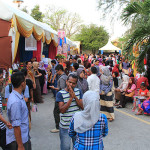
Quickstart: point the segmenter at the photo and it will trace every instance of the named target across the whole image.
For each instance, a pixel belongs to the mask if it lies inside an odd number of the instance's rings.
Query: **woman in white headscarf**
[[[80,150],[89,149],[98,150],[102,150],[104,149],[103,142],[102,138],[106,136],[108,133],[108,128],[107,117],[103,114],[101,114],[99,110],[100,110],[99,95],[97,92],[93,91],[87,91],[83,96],[83,104],[84,110],[76,113],[75,114],[72,118],[71,121],[69,129],[69,136],[71,137],[76,136],[76,140],[74,146],[74,150]]]
[[[126,89],[128,85],[129,81],[129,76],[125,75],[124,75],[122,79],[122,82],[119,87],[115,89],[115,102],[116,100],[115,105],[116,106],[120,104],[117,104],[117,102],[121,100],[122,96],[122,94]]]

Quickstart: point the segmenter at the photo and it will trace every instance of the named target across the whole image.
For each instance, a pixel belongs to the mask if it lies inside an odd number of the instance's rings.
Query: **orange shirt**
[[[139,94],[142,96],[147,96],[148,91],[149,93],[148,89],[144,90],[144,92],[141,88],[139,91]]]

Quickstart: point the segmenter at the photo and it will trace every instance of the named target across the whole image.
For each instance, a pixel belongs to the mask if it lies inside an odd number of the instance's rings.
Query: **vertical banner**
[[[101,50],[101,54],[103,54],[103,50]]]
[[[57,54],[62,54],[66,56],[67,59],[67,53],[68,47],[66,43],[66,35],[64,30],[63,29],[59,29],[61,30],[58,30],[58,43]]]

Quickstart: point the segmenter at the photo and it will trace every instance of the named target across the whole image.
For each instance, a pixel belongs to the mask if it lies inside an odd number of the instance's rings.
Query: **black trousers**
[[[3,150],[7,150],[6,147],[6,129],[2,130],[0,128],[0,146]]]
[[[60,115],[59,117],[60,113],[59,106],[57,102],[55,100],[55,104],[53,112],[55,121],[56,129],[59,129]]]
[[[7,150],[18,150],[18,146],[16,141],[13,142],[7,145]],[[26,150],[32,150],[31,145],[31,141],[29,139],[29,141],[23,144],[23,145],[25,149]]]
[[[133,98],[131,97],[127,97],[129,96],[122,95],[121,99],[120,100],[120,104],[124,109],[126,104],[126,103],[130,101],[133,101]]]

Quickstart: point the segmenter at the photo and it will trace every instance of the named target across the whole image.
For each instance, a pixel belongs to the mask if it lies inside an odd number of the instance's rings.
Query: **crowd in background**
[[[104,148],[102,138],[108,134],[107,118],[111,122],[115,119],[114,110],[114,106],[119,109],[121,108],[125,108],[128,102],[133,103],[132,112],[137,110],[136,115],[142,115],[143,113],[150,116],[150,103],[149,82],[144,72],[141,74],[137,72],[136,75],[132,67],[132,63],[119,54],[104,55],[82,54],[80,55],[70,55],[67,60],[63,58],[51,60],[51,61],[46,68],[43,61],[37,62],[35,57],[30,61],[26,62],[26,65],[14,70],[12,74],[11,81],[5,88],[5,92],[4,96],[7,102],[7,110],[8,122],[2,116],[2,97],[0,101],[0,131],[3,131],[0,138],[3,137],[3,143],[0,142],[0,146],[4,149],[17,150],[18,146],[21,149],[31,149],[31,144],[29,134],[29,129],[31,129],[31,103],[35,104],[44,102],[43,98],[43,94],[47,94],[51,91],[55,99],[55,103],[53,112],[56,127],[50,131],[53,133],[59,132],[60,136],[61,150],[70,150],[71,144],[71,138],[72,140],[74,149],[98,149],[100,150]],[[0,75],[0,79],[1,87],[3,84],[3,73],[1,70]],[[23,140],[19,141],[19,136]]]

